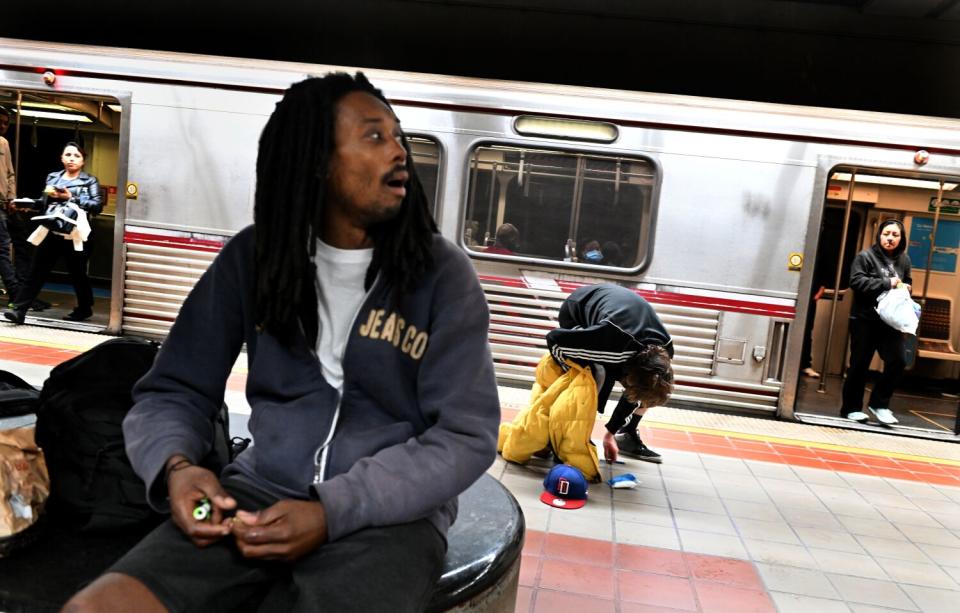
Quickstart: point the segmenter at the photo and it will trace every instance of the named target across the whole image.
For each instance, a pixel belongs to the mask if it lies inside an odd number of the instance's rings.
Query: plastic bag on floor
[[[902,285],[880,295],[876,309],[882,320],[896,330],[905,333],[915,335],[918,327],[919,321],[920,306],[912,300],[909,291]]]

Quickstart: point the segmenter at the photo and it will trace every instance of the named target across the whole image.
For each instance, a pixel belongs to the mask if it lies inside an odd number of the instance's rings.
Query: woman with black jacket
[[[905,252],[907,243],[903,224],[899,220],[887,219],[880,224],[875,244],[859,253],[852,263],[849,284],[854,297],[850,318],[851,350],[850,363],[843,388],[841,416],[862,423],[870,418],[863,410],[863,398],[867,371],[876,351],[884,362],[883,376],[874,385],[867,408],[881,424],[890,426],[899,422],[889,408],[890,399],[906,365],[903,334],[882,321],[876,311],[877,301],[881,294],[895,288],[903,282],[910,291],[911,277],[911,260]]]
[[[11,309],[4,311],[3,316],[8,320],[17,324],[23,324],[28,309],[37,297],[54,266],[61,257],[65,259],[69,275],[77,297],[77,306],[62,319],[73,321],[83,321],[92,317],[94,301],[92,289],[86,269],[90,251],[90,241],[84,241],[82,251],[75,250],[73,242],[67,237],[50,233],[38,246],[33,258],[30,274],[25,284],[21,286]],[[44,192],[48,200],[72,203],[92,215],[100,212],[103,206],[100,188],[97,178],[83,171],[85,152],[77,143],[69,142],[64,147],[61,158],[64,169],[48,174]]]

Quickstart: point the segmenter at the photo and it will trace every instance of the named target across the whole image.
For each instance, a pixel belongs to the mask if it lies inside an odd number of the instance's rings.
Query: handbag
[[[39,221],[41,225],[45,227],[52,232],[67,236],[71,234],[78,224],[79,210],[77,207],[68,203],[58,203],[49,203],[44,214],[32,217],[33,220]]]

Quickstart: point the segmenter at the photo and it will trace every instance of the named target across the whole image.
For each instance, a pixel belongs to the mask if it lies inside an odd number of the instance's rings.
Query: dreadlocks
[[[311,302],[314,289],[314,271],[312,260],[316,250],[316,240],[321,236],[327,195],[327,169],[335,148],[336,105],[345,95],[357,91],[368,93],[390,106],[383,94],[359,72],[354,77],[344,73],[331,73],[321,78],[309,78],[290,87],[267,122],[260,139],[256,173],[254,216],[256,231],[256,320],[261,328],[281,338],[289,338],[296,329],[302,304]],[[432,234],[438,230],[430,213],[428,200],[415,171],[408,141],[403,137],[403,146],[407,151],[408,191],[396,217],[367,229],[374,243],[373,259],[364,279],[368,290],[380,272],[396,301],[404,293],[412,290],[420,278],[432,265]]]

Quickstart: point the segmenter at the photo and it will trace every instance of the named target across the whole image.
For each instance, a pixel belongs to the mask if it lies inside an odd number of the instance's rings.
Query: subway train
[[[490,343],[501,383],[528,386],[563,297],[584,283],[613,282],[635,290],[653,305],[674,338],[676,385],[673,403],[834,424],[847,347],[848,293],[845,276],[855,252],[871,244],[880,219],[895,216],[907,224],[916,294],[927,306],[914,373],[945,383],[957,378],[958,315],[957,250],[960,234],[960,121],[658,94],[367,70],[367,74],[392,102],[402,122],[442,233],[472,258],[491,310]],[[13,111],[8,136],[15,145],[20,195],[31,196],[27,173],[39,139],[56,144],[81,136],[89,153],[88,168],[105,187],[109,206],[96,222],[98,270],[90,272],[110,286],[109,313],[99,328],[106,332],[163,337],[187,294],[226,240],[252,220],[255,160],[260,131],[286,86],[305,77],[350,68],[0,39],[0,103]],[[805,337],[812,340],[812,366],[822,378],[805,380],[800,356]],[[945,429],[904,426],[898,430],[912,435],[954,437]]]

